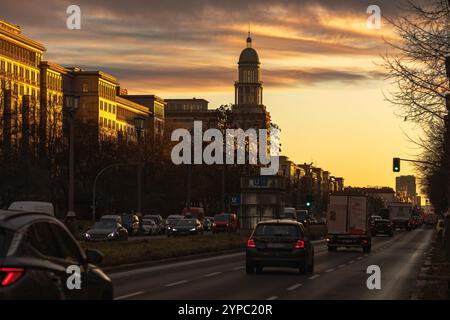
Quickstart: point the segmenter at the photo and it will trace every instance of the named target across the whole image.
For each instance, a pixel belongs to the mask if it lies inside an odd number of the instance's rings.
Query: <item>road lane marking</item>
[[[121,300],[129,298],[135,296],[145,293],[143,291],[139,291],[137,292],[132,293],[125,295],[120,296],[116,298],[114,299],[116,300]]]
[[[355,262],[354,260],[350,260],[349,262],[348,260],[348,264],[351,264]]]
[[[336,269],[332,268],[327,270],[324,272],[329,273],[335,271],[335,270]]]
[[[221,274],[223,272],[212,272],[214,273],[205,274],[204,277],[210,277]]]
[[[345,267],[345,264],[340,264],[342,265],[338,265],[338,268],[342,268]]]
[[[244,269],[244,266],[238,266],[240,267],[236,267],[231,270],[237,270],[235,271],[239,270]]]
[[[292,291],[302,286],[302,283],[297,283],[299,284],[296,284],[286,289],[289,291]]]
[[[360,260],[364,258],[363,257],[360,257],[356,258],[356,260]]]
[[[170,287],[186,283],[189,281],[186,280],[182,280],[177,282],[167,284],[164,286],[169,287]]]
[[[314,275],[308,278],[308,279],[313,280],[321,276],[319,274],[315,274],[317,275]]]
[[[272,296],[266,299],[267,300],[274,300],[278,299],[278,296]]]

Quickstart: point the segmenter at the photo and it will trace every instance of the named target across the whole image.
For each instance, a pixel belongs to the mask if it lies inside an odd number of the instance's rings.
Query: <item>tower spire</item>
[[[247,43],[247,47],[250,48],[251,48],[252,44],[252,39],[250,33],[250,29],[248,32],[248,36],[246,41]]]

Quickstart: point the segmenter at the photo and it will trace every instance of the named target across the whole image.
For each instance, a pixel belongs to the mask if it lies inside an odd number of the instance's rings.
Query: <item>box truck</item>
[[[399,229],[411,230],[411,222],[413,211],[412,204],[403,202],[393,202],[388,205],[389,211],[389,218],[392,222],[394,226],[394,229],[401,228]]]
[[[368,253],[371,251],[371,236],[368,224],[367,196],[359,194],[343,193],[330,194],[327,215],[327,239],[328,251],[336,251],[338,247],[358,247],[362,248],[363,252]]]

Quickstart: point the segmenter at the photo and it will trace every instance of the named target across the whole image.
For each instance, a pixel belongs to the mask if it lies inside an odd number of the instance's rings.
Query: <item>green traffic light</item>
[[[305,204],[308,206],[312,205],[308,202]]]

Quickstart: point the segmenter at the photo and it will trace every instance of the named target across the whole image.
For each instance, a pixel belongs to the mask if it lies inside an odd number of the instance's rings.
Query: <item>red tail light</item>
[[[24,269],[20,268],[0,268],[0,272],[1,284],[2,286],[6,286],[10,285],[14,283],[18,280],[20,279],[24,272]]]
[[[295,246],[296,249],[304,248],[305,246],[305,245],[304,241],[300,240],[297,240],[297,242]]]
[[[363,241],[362,239],[362,244],[368,244],[368,240],[364,239]]]
[[[247,247],[250,248],[254,248],[256,247],[255,243],[253,239],[249,239],[247,242]]]

